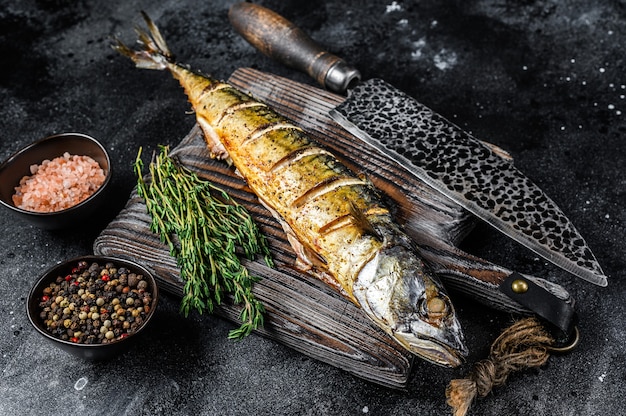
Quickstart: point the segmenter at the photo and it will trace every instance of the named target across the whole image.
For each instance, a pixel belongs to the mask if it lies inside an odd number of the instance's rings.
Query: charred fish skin
[[[315,142],[302,130],[264,104],[227,84],[194,72],[175,62],[155,23],[144,14],[150,33],[138,29],[140,50],[132,50],[119,41],[113,47],[134,61],[137,67],[170,71],[184,89],[193,108],[212,155],[232,163],[261,201],[282,224],[301,262],[309,265],[313,271],[330,278],[333,284],[362,309],[370,319],[408,350],[429,361],[446,366],[457,366],[467,353],[461,329],[453,307],[443,287],[418,256],[410,240],[393,220],[374,187],[367,181],[357,176],[328,151]]]

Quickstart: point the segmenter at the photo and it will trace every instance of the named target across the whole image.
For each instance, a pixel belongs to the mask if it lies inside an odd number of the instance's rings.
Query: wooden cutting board
[[[171,153],[189,168],[223,188],[236,200],[246,206],[268,238],[276,265],[275,269],[268,268],[262,260],[244,263],[252,273],[263,278],[254,288],[254,293],[266,308],[265,325],[258,333],[284,344],[304,354],[378,384],[401,389],[407,384],[414,357],[370,321],[357,307],[320,281],[293,268],[295,256],[280,225],[259,202],[243,180],[222,162],[210,159],[199,127],[195,126]],[[328,112],[345,98],[323,90],[251,69],[245,68],[236,71],[229,80],[231,84],[262,100],[306,130],[356,172],[365,175],[387,196],[399,222],[417,243],[422,254],[451,287],[463,287],[463,292],[472,292],[475,297],[501,309],[516,312],[524,309],[504,296],[494,295],[501,280],[510,274],[508,270],[459,251],[456,246],[471,227],[472,217],[465,211],[371,149],[342,129],[329,118]],[[149,229],[150,220],[143,202],[134,191],[126,206],[94,242],[94,253],[125,258],[138,262],[155,274],[162,289],[182,297],[183,286],[175,260],[169,255],[168,250]],[[223,304],[216,314],[238,323],[239,308]]]

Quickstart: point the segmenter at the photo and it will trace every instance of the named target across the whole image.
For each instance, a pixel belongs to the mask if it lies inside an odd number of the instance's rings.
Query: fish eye
[[[445,298],[436,296],[428,299],[424,298],[420,299],[419,304],[419,314],[425,318],[429,321],[438,321],[444,318],[448,313],[450,309],[449,305]]]
[[[426,302],[426,310],[429,315],[436,315],[438,316],[443,315],[447,312],[448,308],[447,302],[443,298],[439,297],[435,297],[430,299]]]

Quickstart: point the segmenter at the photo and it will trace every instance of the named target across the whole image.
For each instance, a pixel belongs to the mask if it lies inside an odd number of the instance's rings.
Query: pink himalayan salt
[[[30,169],[32,176],[24,176],[20,181],[19,187],[14,188],[16,192],[13,196],[13,201],[16,207],[26,210],[38,212],[54,212],[69,208],[79,203],[89,197],[104,183],[105,177],[104,171],[95,160],[88,156],[70,155],[67,151],[62,157],[58,157],[51,160],[45,160],[39,165],[32,165]]]

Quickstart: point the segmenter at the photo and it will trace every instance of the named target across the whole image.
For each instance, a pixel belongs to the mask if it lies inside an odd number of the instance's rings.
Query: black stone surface
[[[241,415],[245,414],[324,415],[449,415],[443,392],[450,379],[465,376],[472,363],[486,356],[490,343],[513,318],[456,295],[455,300],[471,351],[467,364],[453,371],[417,361],[406,392],[379,387],[256,335],[235,343],[226,339],[231,323],[207,316],[180,317],[177,298],[163,297],[155,324],[131,353],[103,363],[79,362],[44,342],[28,324],[24,305],[28,290],[41,273],[63,259],[91,252],[93,240],[124,205],[135,181],[130,167],[140,145],[149,153],[160,144],[176,145],[195,123],[182,89],[166,73],[137,70],[108,46],[113,33],[132,43],[140,10],[146,10],[159,24],[178,59],[219,78],[227,78],[237,67],[250,66],[310,84],[306,76],[280,66],[252,49],[230,28],[226,14],[232,1],[169,1],[1,0],[0,15],[0,160],[29,143],[53,133],[79,131],[99,138],[112,155],[115,178],[107,212],[90,225],[53,233],[15,221],[6,211],[0,212],[0,368],[0,414],[41,415]],[[571,354],[552,357],[544,368],[518,374],[473,407],[472,415],[625,415],[624,384],[626,380],[624,305],[625,202],[626,60],[626,5],[619,1],[416,1],[271,1],[260,2],[294,21],[331,50],[360,68],[365,78],[382,77],[482,139],[496,144],[512,153],[518,167],[559,204],[587,240],[609,278],[609,288],[599,288],[568,275],[483,224],[466,240],[465,249],[515,270],[547,278],[565,286],[577,300],[582,344]]]

